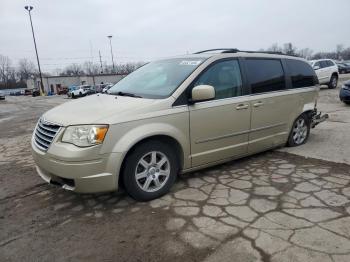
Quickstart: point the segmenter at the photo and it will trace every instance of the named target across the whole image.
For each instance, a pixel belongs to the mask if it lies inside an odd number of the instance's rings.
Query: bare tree
[[[83,75],[84,73],[82,69],[81,65],[77,64],[78,63],[74,63],[70,65],[65,68],[60,75],[69,76],[76,76]]]
[[[99,73],[100,69],[100,67],[96,64],[90,61],[86,61],[85,63],[84,61],[83,68],[85,73],[89,75],[95,75]]]
[[[276,43],[272,44],[267,50],[267,51],[272,52],[282,52],[282,48]]]
[[[340,60],[342,59],[342,53],[344,50],[344,46],[342,44],[338,44],[337,46],[336,44],[336,49],[337,59]]]
[[[6,56],[0,55],[0,82],[2,82],[4,87],[7,88],[9,87],[9,82],[12,77],[12,74],[14,70],[11,67],[12,62],[11,62],[10,58]]]
[[[296,50],[297,50],[295,46],[294,47],[292,43],[285,43],[283,46],[283,52],[288,55],[296,55]]]
[[[33,62],[25,58],[21,59],[20,59],[18,63],[17,75],[20,81],[24,81],[27,80],[37,73],[37,71]]]
[[[296,54],[297,55],[304,58],[308,60],[312,58],[313,50],[309,48],[304,48],[299,50],[298,50]]]

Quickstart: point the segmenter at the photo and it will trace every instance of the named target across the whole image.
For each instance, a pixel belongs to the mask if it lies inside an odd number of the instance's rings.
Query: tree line
[[[21,88],[26,88],[26,80],[33,78],[38,76],[38,71],[36,65],[31,61],[25,58],[19,60],[16,66],[14,65],[9,57],[0,54],[0,89]],[[100,65],[99,63],[95,63],[91,61],[87,61],[82,63],[73,63],[61,69],[55,69],[55,75],[66,76],[78,76],[87,75],[110,74],[128,74],[144,64],[144,62],[130,62],[122,64],[116,64],[114,68],[110,65]],[[302,57],[308,60],[326,58],[337,60],[350,60],[350,47],[345,48],[343,45],[337,45],[334,51],[326,52],[315,52],[309,48],[297,48],[293,43],[286,43],[281,45],[276,42],[266,49],[260,49],[259,51],[275,52]],[[50,76],[50,73],[43,72],[43,76]]]
[[[261,49],[261,51],[265,51],[281,53],[289,55],[292,55],[304,58],[308,60],[319,59],[324,59],[324,58],[337,60],[339,61],[346,60],[350,60],[350,47],[345,48],[344,46],[340,44],[336,45],[336,47],[334,51],[326,52],[317,52],[315,53],[312,49],[308,48],[302,48],[300,49],[291,43],[286,43],[282,45],[275,43],[276,44],[272,44],[269,48],[265,49]]]

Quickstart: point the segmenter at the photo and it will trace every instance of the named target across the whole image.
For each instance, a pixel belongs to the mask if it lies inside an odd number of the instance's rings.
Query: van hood
[[[149,99],[110,95],[104,94],[97,94],[64,103],[50,110],[43,115],[44,119],[49,122],[55,123],[62,126],[86,124],[115,124],[113,123],[109,123],[108,118],[112,115],[114,120],[116,115],[120,115],[120,122],[126,121],[130,118],[146,112],[149,112],[160,107],[154,105],[158,104],[162,101],[158,99]]]

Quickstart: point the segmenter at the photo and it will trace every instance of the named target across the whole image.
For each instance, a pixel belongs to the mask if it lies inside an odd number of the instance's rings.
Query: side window
[[[286,61],[289,71],[291,77],[292,87],[293,88],[300,88],[304,87],[313,86],[317,83],[315,83],[316,76],[315,78],[315,73],[311,66],[307,63],[302,61],[296,60],[286,59]]]
[[[313,65],[316,67],[317,66],[321,68],[321,66],[320,62],[317,62]]]
[[[331,60],[327,60],[327,63],[329,67],[334,66],[334,64]]]
[[[239,96],[242,95],[242,85],[241,74],[239,64],[237,60],[225,60],[227,61],[218,62],[213,65],[201,75],[195,83],[194,86],[203,85],[210,85],[214,87],[216,95],[215,99],[220,99]]]
[[[262,93],[281,90],[285,89],[285,81],[283,68],[280,60],[272,59],[251,59],[247,58],[246,61],[247,74],[248,80],[251,85],[251,90],[252,94]]]
[[[321,68],[325,68],[328,67],[328,64],[326,60],[322,60],[321,62],[320,60],[320,64]]]

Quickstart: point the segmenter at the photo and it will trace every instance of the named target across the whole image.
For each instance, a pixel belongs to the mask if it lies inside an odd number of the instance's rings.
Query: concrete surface
[[[346,150],[349,133],[343,133],[343,143],[328,142],[330,131],[340,137],[338,122],[331,121],[322,124],[313,131],[309,143],[288,153],[271,151],[194,173],[180,176],[170,194],[148,203],[136,203],[122,192],[92,195],[78,195],[46,184],[36,174],[30,152],[30,137],[36,121],[45,110],[68,100],[61,97],[10,97],[7,102],[0,102],[0,261],[243,261],[294,261],[329,261],[333,262],[350,261],[350,165],[315,159],[315,157],[323,158],[324,154],[308,148],[309,144],[322,150],[341,155],[339,150]],[[331,119],[341,119],[347,108],[335,99],[338,90],[321,90],[320,101],[335,112]],[[342,123],[344,130],[348,122]],[[344,162],[349,161],[346,155]],[[332,101],[327,105],[328,98]]]

